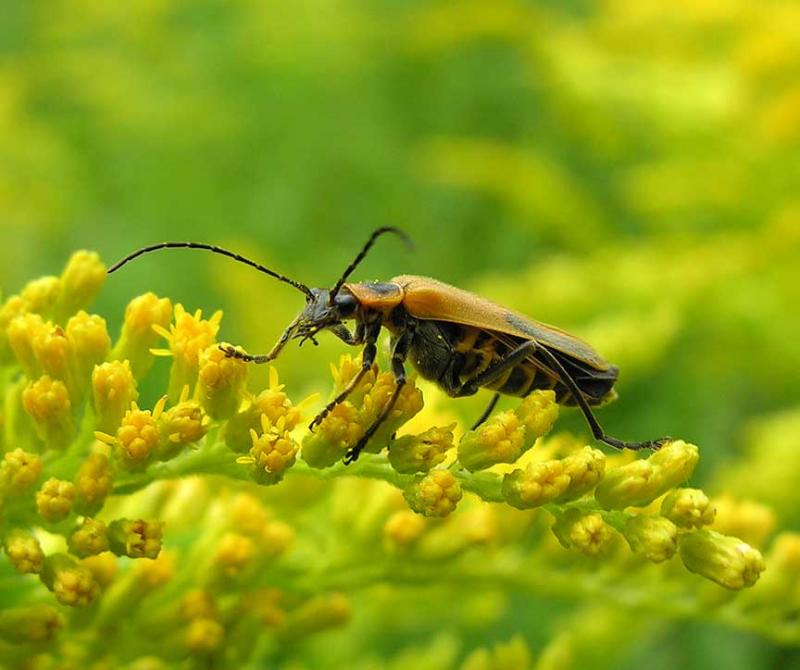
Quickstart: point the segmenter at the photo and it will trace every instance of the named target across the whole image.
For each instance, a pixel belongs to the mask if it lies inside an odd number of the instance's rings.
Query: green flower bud
[[[206,618],[198,618],[191,621],[188,626],[184,635],[183,643],[186,648],[192,655],[199,656],[204,656],[209,655],[216,651],[223,643],[225,634],[225,630],[221,623],[214,619]]]
[[[704,492],[700,489],[682,488],[674,490],[665,496],[661,506],[661,515],[669,519],[677,525],[683,528],[695,528],[712,524],[716,514],[716,510]]]
[[[290,612],[278,629],[277,634],[284,642],[298,642],[315,633],[344,625],[350,619],[350,607],[349,602],[345,596],[339,593],[312,596],[304,603]]]
[[[398,438],[392,442],[388,454],[389,461],[396,472],[408,474],[427,472],[445,460],[447,451],[453,447],[453,430],[457,424],[453,423],[445,427],[434,427],[418,435],[409,435]]]
[[[679,540],[679,548],[681,559],[687,569],[732,590],[737,590],[754,585],[765,568],[765,563],[760,552],[737,538],[724,535],[704,529],[682,534]]]
[[[624,535],[634,553],[641,556],[647,560],[656,563],[671,559],[677,549],[677,528],[673,522],[666,518],[655,516],[638,515],[627,519],[625,526]]]

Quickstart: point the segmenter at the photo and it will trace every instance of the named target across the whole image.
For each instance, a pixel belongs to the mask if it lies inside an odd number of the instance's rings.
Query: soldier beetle
[[[590,408],[614,397],[618,368],[604,360],[588,343],[557,328],[530,319],[479,296],[428,277],[402,274],[386,282],[347,283],[347,279],[365,257],[379,236],[393,232],[410,245],[410,239],[396,227],[381,227],[374,231],[362,249],[331,289],[311,288],[240,255],[217,246],[192,242],[167,242],[140,248],[108,269],[109,275],[140,255],[167,248],[201,249],[229,257],[294,287],[305,295],[307,305],[289,325],[267,354],[250,355],[229,347],[222,347],[226,355],[259,364],[274,360],[290,339],[316,342],[315,337],[322,330],[330,331],[348,345],[363,346],[361,369],[346,386],[314,419],[309,427],[312,431],[336,405],[344,401],[375,363],[378,337],[383,326],[391,333],[391,367],[396,383],[392,397],[356,445],[349,449],[343,462],[352,463],[389,414],[407,380],[404,363],[409,359],[422,377],[433,381],[453,398],[474,395],[481,387],[496,391],[491,401],[473,428],[477,428],[489,416],[501,394],[523,397],[536,389],[553,389],[560,404],[578,406],[589,424],[594,438],[618,449],[660,448],[670,437],[630,443],[605,434]],[[356,323],[352,332],[345,324],[348,320]]]

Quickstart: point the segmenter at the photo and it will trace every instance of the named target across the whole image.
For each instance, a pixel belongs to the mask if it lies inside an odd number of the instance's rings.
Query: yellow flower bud
[[[536,390],[524,398],[514,412],[526,429],[526,442],[532,446],[538,438],[546,434],[550,431],[558,416],[559,406],[556,401],[555,392],[551,390]]]
[[[461,486],[449,470],[433,470],[411,485],[404,493],[407,502],[412,510],[425,516],[434,517],[444,517],[453,512],[462,495]]]
[[[259,538],[260,542],[260,550],[263,556],[270,558],[274,558],[285,554],[289,549],[293,543],[295,535],[294,529],[288,524],[281,521],[269,521],[263,528]]]
[[[10,362],[12,353],[9,342],[7,331],[12,320],[28,311],[26,303],[24,299],[17,295],[11,295],[0,307],[0,363],[5,364]]]
[[[159,336],[159,331],[164,332],[170,322],[172,315],[172,304],[168,298],[158,298],[154,293],[147,293],[133,299],[127,306],[121,334],[119,340],[113,348],[112,357],[119,360],[129,360],[135,379],[141,379],[151,366],[153,361],[151,350],[157,343]]]
[[[569,509],[557,516],[556,521],[552,528],[554,534],[564,548],[569,549],[576,549],[588,557],[595,558],[602,556],[608,551],[614,540],[614,530],[605,523],[601,515],[595,512],[583,512],[577,509]]]
[[[218,610],[211,595],[207,590],[201,589],[194,589],[187,592],[181,600],[179,607],[179,613],[181,618],[186,621],[202,618],[218,618]]]
[[[54,308],[60,299],[62,287],[60,278],[53,276],[45,276],[28,282],[19,294],[25,303],[27,311],[47,316],[51,316]]]
[[[398,438],[391,443],[388,455],[389,461],[394,469],[398,472],[406,474],[422,473],[427,472],[444,461],[448,450],[453,447],[454,439],[453,433],[456,423],[443,427],[434,427],[418,435],[409,435]]]
[[[336,406],[313,432],[305,435],[302,444],[302,459],[313,468],[323,468],[331,466],[343,458],[349,448],[355,445],[365,432],[365,427],[361,424],[358,410],[348,401],[344,401]]]
[[[213,345],[200,352],[199,362],[198,385],[200,400],[207,413],[214,419],[225,419],[233,415],[242,403],[248,365],[240,359],[226,356],[219,346]]]
[[[108,457],[101,453],[90,453],[79,467],[75,477],[76,499],[75,507],[77,512],[83,514],[95,514],[101,509],[105,500],[111,493],[113,485],[113,471]]]
[[[103,553],[86,557],[81,560],[81,565],[85,567],[89,570],[97,584],[103,589],[107,588],[116,578],[118,570],[118,558],[109,552],[103,552]]]
[[[62,381],[52,379],[48,376],[43,376],[36,381],[28,384],[22,395],[22,403],[25,410],[33,419],[39,436],[45,444],[45,448],[52,448],[63,449],[69,444],[75,434],[75,428],[72,412],[72,405],[69,394],[65,385]]]
[[[661,507],[661,515],[683,528],[690,528],[701,527],[713,523],[716,514],[716,510],[702,490],[689,488],[680,488],[672,491],[663,499]]]
[[[417,541],[425,530],[427,524],[424,518],[413,512],[409,511],[397,511],[386,522],[383,529],[384,543],[388,551],[402,551],[407,549]]]
[[[131,406],[138,398],[138,392],[135,379],[128,361],[115,361],[100,364],[95,367],[92,374],[92,386],[97,430],[113,433],[118,429],[124,416]]]
[[[246,568],[252,564],[256,556],[256,546],[251,538],[237,533],[229,532],[220,538],[214,557],[215,566],[227,577],[233,577],[242,573]]]
[[[106,278],[106,269],[96,252],[78,251],[71,256],[61,276],[62,289],[56,312],[57,319],[62,322],[69,316],[81,309],[87,307],[99,292]]]
[[[71,553],[79,557],[85,557],[101,553],[109,549],[108,530],[105,524],[101,521],[87,517],[83,521],[73,532],[68,539],[68,545]]]
[[[10,562],[19,573],[27,574],[31,573],[35,574],[40,572],[44,559],[44,554],[38,540],[31,534],[20,529],[14,529],[3,539],[3,546]]]
[[[646,506],[658,497],[688,479],[697,463],[699,456],[697,447],[679,440],[668,443],[647,459],[640,459],[613,469],[607,473],[595,492],[595,498],[605,509],[620,509],[630,506]]]
[[[715,582],[721,586],[733,590],[737,590],[754,585],[765,568],[765,563],[760,552],[737,538],[703,529],[682,534],[679,539],[679,548],[681,559],[687,569]]]
[[[677,539],[678,533],[676,525],[667,518],[656,516],[639,515],[628,518],[625,526],[624,535],[634,553],[641,556],[647,560],[656,563],[671,559],[677,549]]]
[[[776,524],[775,513],[771,508],[761,503],[751,500],[737,500],[727,495],[713,500],[717,513],[713,525],[714,530],[724,534],[736,536],[757,547],[763,546],[766,540],[772,532]]]
[[[378,453],[389,444],[392,435],[423,408],[422,392],[414,385],[413,380],[409,380],[402,388],[392,409],[384,421],[364,448],[365,452]],[[394,392],[396,387],[393,375],[389,372],[378,375],[374,384],[364,397],[359,412],[359,421],[365,431],[372,424],[383,411]]]
[[[29,378],[35,378],[42,374],[42,370],[34,350],[34,343],[41,333],[45,332],[49,327],[39,314],[24,313],[11,319],[7,331],[8,343],[15,357]]]
[[[220,647],[224,639],[225,631],[222,625],[217,621],[213,619],[203,618],[199,618],[190,622],[186,630],[183,641],[186,648],[191,654],[198,655],[207,655],[212,653]]]
[[[48,642],[53,639],[64,626],[65,620],[62,614],[55,608],[49,605],[33,605],[33,606],[5,609],[0,612],[0,638],[11,644]]]
[[[502,492],[508,503],[519,509],[526,509],[552,502],[565,502],[579,498],[593,488],[602,479],[605,467],[605,457],[603,453],[587,446],[579,452],[563,459],[530,463],[525,469],[517,469],[504,476]]]
[[[156,419],[149,410],[142,410],[135,406],[127,411],[117,432],[115,442],[120,460],[125,467],[132,470],[143,469],[149,464],[155,451],[159,445],[160,437]]]
[[[52,591],[59,602],[65,605],[77,607],[84,607],[92,603],[99,593],[99,588],[90,571],[73,558],[65,554],[52,554],[45,559],[40,576],[42,582]]]
[[[40,457],[17,448],[5,454],[0,465],[0,488],[5,487],[6,494],[19,495],[31,487],[39,477],[41,473],[42,465]]]
[[[96,315],[90,315],[84,311],[80,311],[67,322],[66,335],[72,358],[72,377],[82,394],[91,376],[93,368],[106,359],[109,353],[111,344],[109,335],[107,331],[105,319]]]
[[[66,518],[71,512],[76,493],[74,483],[50,477],[42,486],[36,495],[36,504],[38,513],[45,521],[56,522]]]
[[[141,519],[134,520],[124,519],[112,521],[108,528],[109,549],[117,556],[128,556],[132,558],[157,558],[161,550],[163,524],[159,522],[148,521]]]
[[[71,368],[72,352],[64,330],[59,326],[53,327],[48,323],[44,328],[39,331],[33,341],[33,351],[42,370],[51,377],[63,381],[72,394],[76,391],[76,385]]]

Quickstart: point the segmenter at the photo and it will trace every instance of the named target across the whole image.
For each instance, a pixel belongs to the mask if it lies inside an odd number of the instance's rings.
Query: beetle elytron
[[[376,341],[383,326],[391,332],[391,367],[397,385],[385,408],[356,444],[346,452],[344,463],[354,462],[371,437],[387,417],[406,382],[405,362],[408,356],[422,377],[433,381],[452,397],[472,396],[482,387],[496,391],[492,400],[474,427],[480,425],[490,414],[501,394],[524,397],[536,389],[554,389],[559,404],[579,406],[596,439],[619,449],[660,448],[670,437],[631,443],[606,435],[589,408],[613,397],[618,371],[584,341],[556,328],[525,317],[481,297],[430,278],[405,274],[384,282],[351,283],[346,281],[380,235],[391,232],[410,242],[404,233],[392,226],[375,229],[363,248],[331,289],[311,288],[228,250],[211,245],[191,242],[167,242],[141,248],[108,268],[109,275],[141,254],[167,248],[203,249],[235,259],[296,288],[306,296],[306,307],[289,325],[268,354],[249,355],[227,346],[223,350],[229,356],[260,364],[274,360],[290,339],[311,340],[322,330],[328,330],[349,345],[363,346],[361,369],[349,383],[314,419],[309,427],[312,431],[336,405],[344,401],[374,364],[377,350]],[[344,321],[355,321],[355,331],[349,330]]]

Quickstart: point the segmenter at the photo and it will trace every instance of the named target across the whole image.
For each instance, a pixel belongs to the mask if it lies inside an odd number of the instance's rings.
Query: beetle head
[[[314,336],[322,330],[339,325],[344,321],[355,317],[359,304],[355,296],[343,286],[332,299],[330,289],[320,288],[312,288],[306,300],[306,304],[304,309],[297,319],[292,338],[301,340],[300,344],[309,339],[316,344]]]

